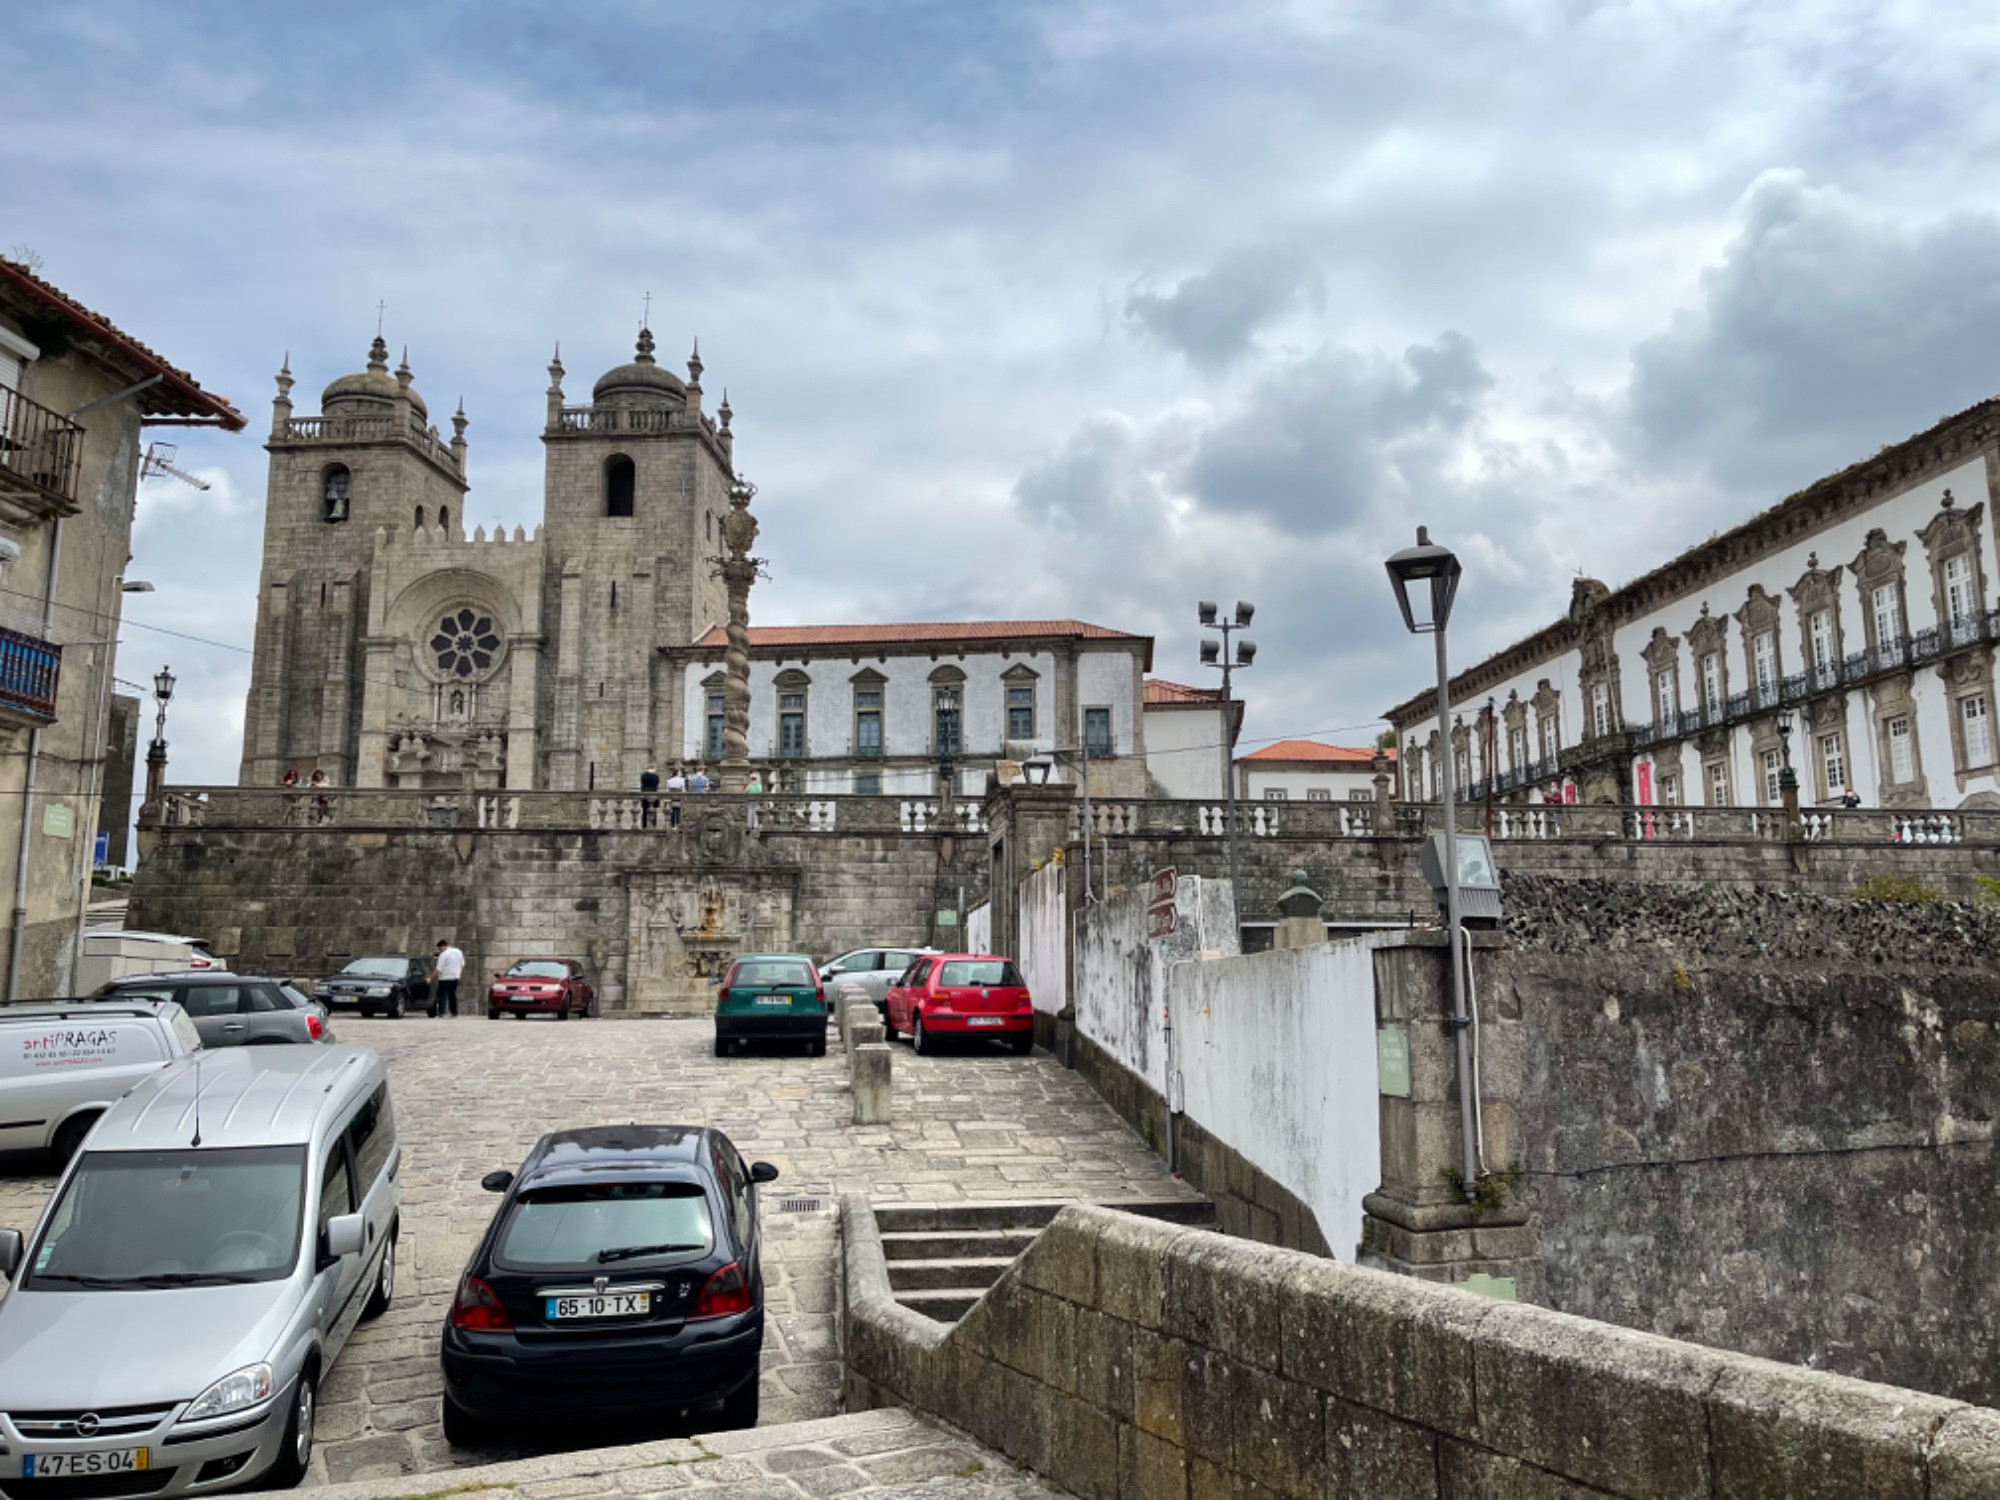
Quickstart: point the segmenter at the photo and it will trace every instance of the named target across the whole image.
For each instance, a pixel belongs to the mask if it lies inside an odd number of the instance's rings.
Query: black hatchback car
[[[683,1418],[719,1407],[723,1427],[750,1427],[757,1421],[764,1299],[756,1186],[777,1179],[777,1169],[766,1163],[745,1164],[725,1134],[701,1126],[629,1124],[578,1129],[543,1136],[517,1173],[495,1171],[481,1185],[505,1195],[459,1284],[442,1337],[445,1435],[456,1446],[477,1445],[501,1425]]]

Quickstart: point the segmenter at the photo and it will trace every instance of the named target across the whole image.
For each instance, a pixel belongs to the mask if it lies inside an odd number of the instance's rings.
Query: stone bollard
[[[851,1005],[857,1003],[866,1004],[873,1008],[865,990],[858,985],[849,982],[837,985],[832,994],[832,1003],[837,1024],[841,1034],[843,1045],[852,1045],[847,1042],[848,1012]]]
[[[853,1102],[853,1123],[857,1125],[891,1124],[892,1104],[891,1070],[892,1050],[881,1038],[882,1030],[878,1022],[874,1027],[876,1040],[860,1042],[854,1049],[851,1066]]]
[[[880,1016],[872,1002],[864,998],[846,1003],[842,1012],[842,1028],[847,1049],[851,1056],[855,1043],[856,1028],[871,1025],[881,1028]]]
[[[878,1018],[873,1016],[866,1021],[856,1020],[851,1024],[850,1033],[853,1039],[853,1050],[857,1052],[862,1047],[868,1045],[886,1044],[886,1030]]]

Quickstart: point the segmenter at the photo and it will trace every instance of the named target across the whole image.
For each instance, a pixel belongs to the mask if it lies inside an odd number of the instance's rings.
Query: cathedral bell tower
[[[338,378],[323,390],[319,416],[294,416],[288,356],[278,376],[270,435],[264,542],[251,686],[246,709],[241,784],[276,785],[287,770],[323,769],[340,785],[354,785],[362,699],[360,640],[368,618],[369,569],[378,529],[392,533],[425,526],[462,536],[466,449],[462,408],[448,443],[431,425],[405,356],[392,376],[385,341],[377,334],[364,371]]]
[[[548,729],[547,784],[554,789],[633,788],[647,763],[672,757],[682,740],[680,685],[660,649],[687,645],[727,617],[727,598],[717,570],[733,469],[727,397],[717,419],[704,413],[698,343],[682,379],[657,363],[651,329],[641,328],[632,362],[611,369],[594,383],[589,406],[565,405],[559,349],[551,366],[545,441],[545,518],[550,578],[542,618],[553,626],[554,669]]]

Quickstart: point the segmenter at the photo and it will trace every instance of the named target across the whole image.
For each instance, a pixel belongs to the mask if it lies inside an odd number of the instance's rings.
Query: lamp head
[[[1214,626],[1217,621],[1218,608],[1215,602],[1203,600],[1198,602],[1198,613],[1199,623],[1204,626]]]
[[[1248,667],[1252,665],[1257,651],[1256,642],[1247,639],[1237,641],[1236,656],[1236,665],[1240,667]]]
[[[1413,633],[1431,633],[1445,628],[1463,568],[1451,550],[1431,543],[1427,527],[1418,527],[1416,546],[1401,550],[1385,561],[1406,626]]]
[[[1205,638],[1200,643],[1200,659],[1202,664],[1211,666],[1218,665],[1220,660],[1220,643],[1212,638]]]
[[[1052,767],[1051,762],[1045,759],[1035,758],[1025,762],[1022,768],[1028,782],[1032,785],[1041,786],[1047,784]]]
[[[137,580],[126,580],[120,586],[120,591],[127,594],[150,593],[155,591],[155,585],[149,581]]]
[[[1254,604],[1242,601],[1238,601],[1235,606],[1235,626],[1239,629],[1248,628],[1252,622],[1255,611]]]
[[[173,696],[176,680],[169,668],[164,667],[154,678],[154,696],[163,705],[169,702]]]
[[[1776,716],[1777,728],[1780,738],[1788,738],[1793,728],[1793,711],[1788,707],[1779,709]]]

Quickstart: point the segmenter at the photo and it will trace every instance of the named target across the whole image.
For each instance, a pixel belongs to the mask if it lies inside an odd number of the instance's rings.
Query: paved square
[[[726,1130],[746,1157],[777,1164],[781,1178],[763,1193],[768,1319],[761,1403],[765,1426],[837,1413],[840,1373],[834,1314],[838,1193],[861,1190],[877,1201],[1193,1196],[1082,1081],[1042,1053],[1021,1059],[995,1049],[918,1059],[906,1044],[895,1047],[895,1118],[889,1126],[853,1127],[845,1061],[837,1042],[821,1060],[780,1051],[716,1059],[709,1020],[360,1020],[344,1013],[335,1020],[340,1039],[377,1047],[388,1064],[406,1157],[397,1303],[380,1321],[362,1325],[325,1384],[312,1482],[343,1482],[528,1456],[527,1447],[455,1452],[441,1436],[438,1335],[455,1283],[498,1199],[477,1185],[495,1167],[515,1168],[538,1137],[549,1130],[623,1121],[702,1123]],[[0,1225],[29,1227],[53,1184],[47,1176],[0,1176]]]

